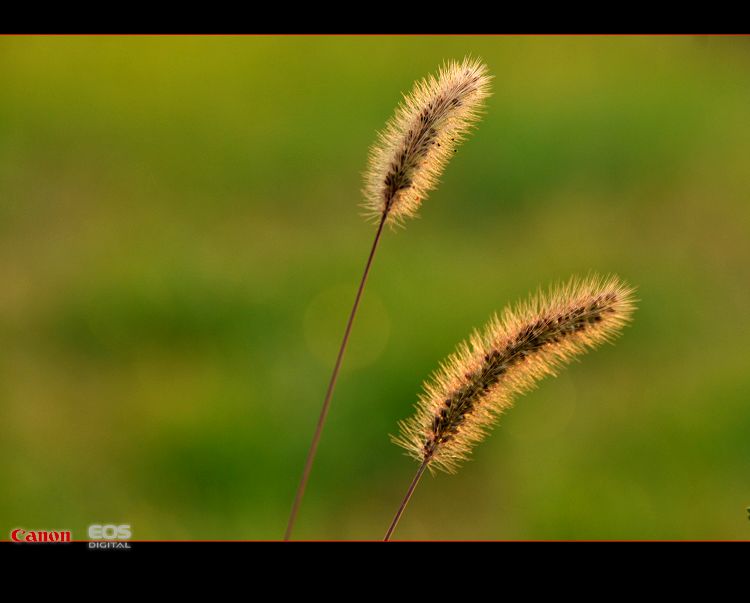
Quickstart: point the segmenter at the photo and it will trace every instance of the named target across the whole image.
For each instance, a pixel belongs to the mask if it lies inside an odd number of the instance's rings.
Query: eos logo
[[[126,549],[130,548],[129,542],[119,542],[130,539],[132,535],[130,524],[117,525],[109,524],[103,525],[95,524],[88,527],[88,534],[90,539],[99,542],[89,542],[89,549],[109,549],[113,548]]]
[[[125,540],[130,539],[132,535],[130,524],[118,525],[101,525],[95,524],[90,526],[89,525],[88,534],[90,539],[95,540]]]

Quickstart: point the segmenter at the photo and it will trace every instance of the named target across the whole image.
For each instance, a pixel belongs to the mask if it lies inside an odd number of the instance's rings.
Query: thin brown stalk
[[[404,498],[401,503],[384,537],[384,541],[389,541],[410,499],[429,463],[429,457],[423,461],[411,483]]]
[[[302,476],[295,497],[290,516],[284,537],[285,542],[291,539],[291,535],[310,474],[322,432],[329,409],[331,400],[355,317],[381,236],[385,224],[386,214],[384,213],[377,230],[356,295],[345,329],[334,367],[307,457]]]

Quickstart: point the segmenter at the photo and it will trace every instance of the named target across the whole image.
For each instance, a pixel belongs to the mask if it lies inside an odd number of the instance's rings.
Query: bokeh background
[[[619,341],[590,355],[518,402],[458,474],[424,479],[398,529],[398,537],[415,539],[750,538],[750,372],[748,348],[750,275],[750,40],[743,38],[655,37],[397,37],[3,37],[0,44],[0,537],[13,528],[70,530],[81,539],[92,522],[131,523],[135,539],[273,539],[281,537],[346,318],[373,234],[357,207],[368,148],[404,91],[446,59],[478,54],[496,77],[485,118],[448,167],[440,187],[403,231],[387,232],[373,268],[296,531],[297,538],[380,539],[417,466],[387,439],[409,413],[422,381],[467,333],[504,305],[552,282],[592,271],[617,273],[640,288],[636,321]]]

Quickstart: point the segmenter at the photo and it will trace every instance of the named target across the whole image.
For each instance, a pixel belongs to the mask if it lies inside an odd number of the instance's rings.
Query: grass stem
[[[329,409],[331,400],[353,324],[376,251],[381,237],[388,213],[386,210],[381,218],[367,261],[346,326],[331,377],[306,461],[302,476],[297,490],[288,522],[284,537],[285,542],[290,540],[300,506],[302,501],[312,468],[320,439]]]
[[[423,461],[411,483],[404,498],[391,523],[384,537],[384,541],[389,541],[406,507],[415,489],[421,478],[431,459],[428,457]]]

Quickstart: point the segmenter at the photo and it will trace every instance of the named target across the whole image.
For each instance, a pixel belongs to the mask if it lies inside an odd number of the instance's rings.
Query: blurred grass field
[[[404,230],[386,233],[361,307],[296,532],[298,538],[380,539],[417,466],[388,441],[397,421],[409,415],[422,381],[468,332],[506,304],[572,274],[613,271],[638,287],[639,311],[618,345],[602,348],[520,400],[457,475],[424,479],[396,533],[399,538],[535,539],[582,538],[750,538],[750,355],[748,351],[750,282],[750,42],[747,38],[640,37],[6,37],[0,38],[0,510],[0,538],[12,528],[73,530],[73,538],[85,538],[89,523],[131,523],[135,539],[269,539],[281,537],[346,317],[373,233],[357,204],[369,145],[411,83],[451,57],[482,56],[495,77],[486,117],[446,170],[443,183]]]

